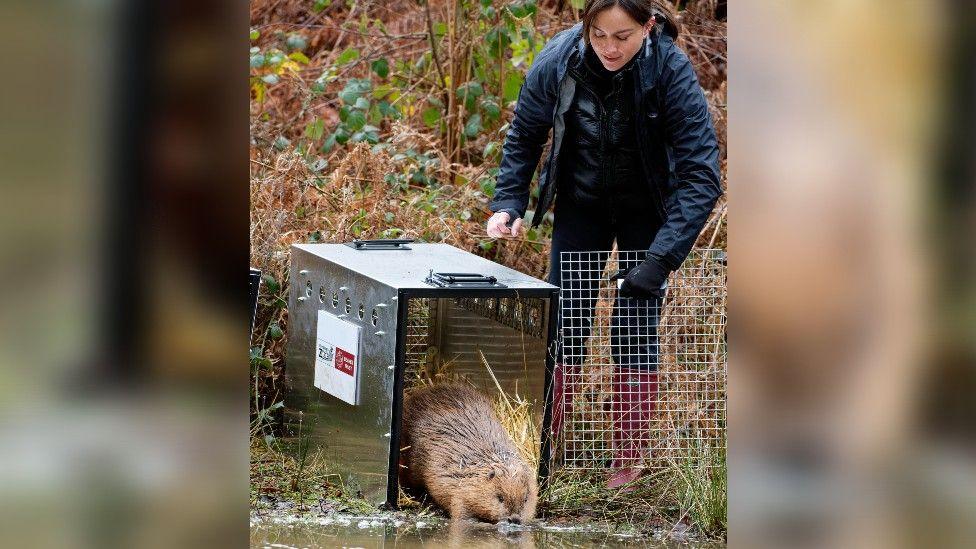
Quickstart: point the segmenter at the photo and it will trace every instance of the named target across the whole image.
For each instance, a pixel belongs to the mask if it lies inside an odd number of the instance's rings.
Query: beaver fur
[[[538,493],[536,474],[519,455],[511,439],[502,426],[488,398],[474,388],[458,384],[447,384],[415,389],[406,395],[403,407],[402,440],[402,460],[404,467],[401,477],[405,484],[426,490],[435,502],[446,510],[454,520],[472,517],[494,523],[505,521],[519,524],[526,523],[534,517]]]

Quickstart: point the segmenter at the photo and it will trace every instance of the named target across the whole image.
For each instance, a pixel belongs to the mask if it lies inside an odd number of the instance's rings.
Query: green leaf
[[[291,143],[290,140],[283,136],[278,136],[275,140],[273,145],[277,150],[281,151],[288,147]]]
[[[269,337],[275,340],[280,339],[285,334],[277,322],[274,322],[269,325],[268,333]]]
[[[317,119],[307,125],[305,131],[305,135],[314,141],[318,141],[322,136],[324,132],[324,119]]]
[[[474,112],[477,98],[484,94],[483,86],[478,81],[469,81],[458,87],[456,91],[457,96],[464,101],[466,109],[470,112]]]
[[[348,142],[350,137],[348,131],[344,128],[339,127],[334,133],[333,136],[335,139],[336,143],[342,145]]]
[[[480,82],[474,81],[470,81],[463,84],[457,88],[456,93],[459,98],[471,97],[476,98],[481,96],[484,94],[484,90]]]
[[[495,59],[502,59],[505,57],[506,51],[511,41],[509,34],[499,27],[495,27],[487,34],[486,38],[489,48],[490,55]]]
[[[368,143],[373,144],[377,144],[380,140],[379,136],[380,128],[374,125],[367,124],[363,128],[364,138]]]
[[[523,75],[517,71],[512,71],[506,75],[503,87],[503,97],[506,102],[516,101],[523,82]]]
[[[386,212],[384,216],[384,219],[386,223],[390,223],[394,222],[395,218],[394,214],[391,212]]]
[[[313,7],[313,12],[317,13],[321,12],[332,4],[332,0],[315,0]]]
[[[320,149],[323,153],[327,153],[331,151],[335,147],[337,143],[336,132],[328,136]]]
[[[516,1],[506,6],[508,10],[514,17],[518,18],[522,18],[529,14],[521,1]]]
[[[296,51],[291,53],[288,57],[293,60],[300,63],[307,65],[310,61],[306,55],[300,51]]]
[[[480,103],[481,108],[488,119],[493,121],[499,119],[501,114],[500,108],[497,102],[494,98],[484,97]]]
[[[401,114],[399,110],[386,101],[380,101],[378,104],[378,109],[382,116],[394,119],[401,119]]]
[[[361,79],[350,79],[339,95],[340,99],[346,104],[354,104],[358,98],[363,96],[371,90],[372,84],[369,80]]]
[[[266,58],[262,53],[258,53],[250,56],[250,68],[259,68],[263,67],[266,63]]]
[[[305,38],[299,34],[296,33],[292,33],[287,36],[286,41],[286,46],[291,50],[303,50],[307,46],[307,42]]]
[[[344,65],[353,61],[359,58],[360,53],[358,49],[353,48],[349,47],[340,54],[336,60],[336,65]]]
[[[442,22],[437,22],[433,24],[433,28],[435,36],[439,38],[444,36],[447,32],[447,27],[446,23]]]
[[[480,114],[475,114],[471,115],[465,125],[464,130],[464,134],[469,138],[475,138],[482,129],[482,120]]]
[[[251,365],[258,369],[271,369],[273,365],[272,361],[270,359],[263,357],[252,357],[251,361]]]
[[[530,16],[536,13],[536,5],[535,0],[517,0],[506,7],[514,17],[519,18]]]
[[[365,112],[354,110],[350,112],[346,122],[349,130],[355,132],[363,128],[366,123]]]
[[[280,80],[278,76],[274,74],[268,74],[261,77],[262,81],[269,85],[273,85],[277,84]]]
[[[277,50],[273,50],[269,55],[267,60],[270,65],[277,65],[281,63],[285,60],[285,56],[281,52]]]
[[[389,64],[386,58],[382,58],[375,61],[371,64],[371,69],[381,78],[386,78],[389,73]]]
[[[376,87],[373,91],[372,95],[374,99],[382,99],[396,90],[392,86],[388,84],[383,84]]]
[[[354,108],[362,110],[367,110],[370,108],[370,104],[369,100],[364,97],[358,97],[354,104]]]
[[[483,157],[487,160],[495,157],[500,151],[500,147],[498,141],[491,141],[486,144],[483,153]]]
[[[276,294],[280,290],[280,286],[276,279],[275,279],[273,275],[265,273],[266,274],[262,274],[261,279],[266,291],[271,294]]]
[[[494,178],[486,177],[479,180],[481,189],[484,194],[491,199],[494,196],[496,181]]]
[[[441,110],[435,107],[431,107],[422,112],[422,118],[426,126],[432,128],[436,126],[439,121],[441,117]]]
[[[351,109],[348,105],[344,105],[339,109],[339,113],[338,113],[340,121],[344,123],[348,121],[348,119]]]
[[[249,34],[249,39],[252,41],[257,40],[260,36],[260,32],[256,29],[251,28]]]

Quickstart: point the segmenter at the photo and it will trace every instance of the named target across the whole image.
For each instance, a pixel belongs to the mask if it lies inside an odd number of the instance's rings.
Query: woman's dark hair
[[[618,6],[632,18],[642,25],[646,24],[652,16],[656,18],[656,24],[664,24],[664,32],[676,39],[680,32],[681,25],[673,8],[668,0],[587,0],[582,12],[583,35],[585,42],[589,45],[589,34],[590,28],[596,16],[601,12],[614,6]]]

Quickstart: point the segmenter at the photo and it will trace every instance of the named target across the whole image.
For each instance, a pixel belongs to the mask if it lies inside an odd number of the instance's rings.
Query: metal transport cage
[[[498,395],[498,386],[509,395],[518,395],[532,404],[532,414],[540,433],[540,479],[547,477],[550,454],[548,430],[551,412],[546,404],[554,361],[558,288],[544,282],[446,244],[415,243],[408,240],[385,240],[332,244],[293,245],[291,251],[288,337],[286,375],[286,422],[291,432],[306,440],[342,471],[345,487],[378,504],[397,505],[402,400],[405,387],[438,373],[465,378],[491,396]]]
[[[593,251],[561,253],[560,338],[563,347],[557,375],[564,397],[556,406],[565,418],[553,424],[556,438],[563,443],[555,453],[563,469],[602,470],[630,467],[661,469],[686,463],[724,467],[726,404],[726,252],[716,249],[695,249],[670,278],[663,301],[620,297],[614,275],[644,261],[646,251]]]

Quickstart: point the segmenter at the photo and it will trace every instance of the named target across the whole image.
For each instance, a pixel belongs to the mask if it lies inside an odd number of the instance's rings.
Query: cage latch
[[[442,273],[431,270],[425,281],[429,285],[445,288],[505,288],[505,285],[499,284],[494,276],[486,276],[475,273]]]
[[[406,244],[414,242],[414,239],[383,239],[361,240],[358,239],[351,242],[346,243],[346,245],[358,250],[366,251],[371,250],[407,250],[411,249]]]

